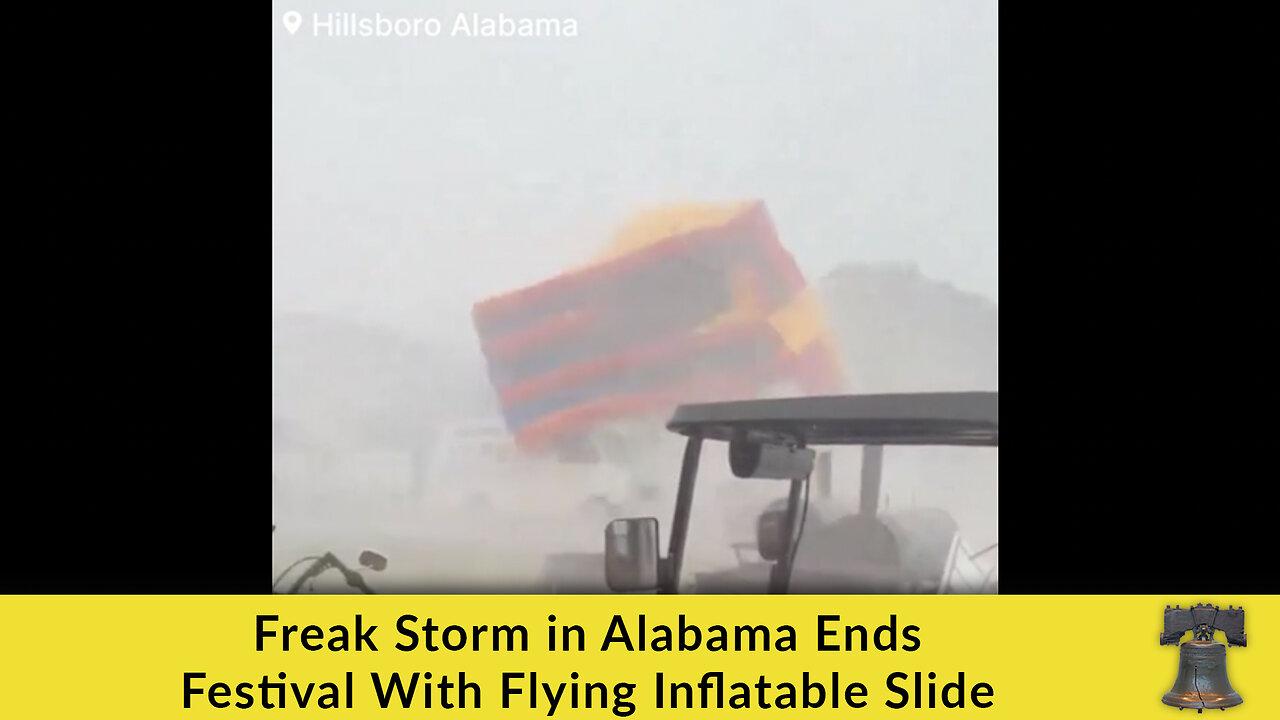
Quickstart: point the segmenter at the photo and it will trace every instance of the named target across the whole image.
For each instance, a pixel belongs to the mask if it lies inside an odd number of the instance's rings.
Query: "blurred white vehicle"
[[[621,438],[607,431],[562,442],[555,449],[541,453],[522,452],[499,420],[458,423],[444,428],[423,471],[415,480],[414,496],[437,510],[472,512],[489,517],[529,518],[589,514],[605,519],[628,504],[640,479],[635,476]]]

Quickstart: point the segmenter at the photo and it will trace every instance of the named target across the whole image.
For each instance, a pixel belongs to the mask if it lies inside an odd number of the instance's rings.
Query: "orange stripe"
[[[578,311],[564,315],[556,316],[525,329],[493,340],[483,346],[484,354],[497,358],[509,358],[537,345],[542,344],[576,333],[596,319],[596,313],[589,311]]]
[[[515,405],[543,395],[632,367],[648,365],[661,360],[722,344],[735,337],[752,337],[760,333],[765,323],[753,322],[726,327],[715,333],[692,334],[684,333],[674,336],[669,336],[659,341],[599,359],[570,365],[500,390],[501,402],[505,405]]]
[[[547,416],[525,427],[516,436],[517,445],[529,452],[542,449],[563,435],[584,431],[603,422],[646,414],[670,413],[679,404],[698,402],[715,402],[755,398],[763,386],[780,379],[791,379],[800,383],[805,394],[813,395],[834,394],[843,391],[842,373],[827,343],[819,343],[798,356],[784,349],[779,352],[773,367],[751,371],[705,373],[687,382],[664,391],[611,397],[579,405]]]
[[[751,398],[761,381],[760,376],[754,373],[727,374],[723,373],[708,373],[673,389],[664,392],[612,397],[579,406],[551,415],[528,426],[516,435],[516,442],[523,450],[534,451],[544,448],[562,435],[580,431],[610,420],[646,414],[668,413],[681,403]]]
[[[800,382],[805,393],[812,395],[838,394],[847,391],[847,381],[842,363],[830,339],[823,338],[812,345],[796,357],[793,371]]]

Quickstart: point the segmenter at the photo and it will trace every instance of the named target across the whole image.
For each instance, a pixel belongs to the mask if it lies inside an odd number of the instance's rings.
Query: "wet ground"
[[[549,556],[569,553],[602,554],[607,515],[585,516],[575,508],[560,515],[516,516],[496,512],[434,513],[404,505],[354,510],[281,514],[273,540],[273,580],[300,558],[332,552],[353,569],[362,550],[374,549],[389,559],[383,572],[360,569],[370,587],[380,593],[525,593],[549,591],[544,571]],[[691,532],[688,567],[721,566],[735,561],[725,533],[704,522]],[[301,592],[353,593],[338,572],[328,572]],[[293,569],[277,589],[288,587],[306,565]],[[669,510],[659,515],[663,534],[669,531]],[[326,521],[324,517],[343,519]]]

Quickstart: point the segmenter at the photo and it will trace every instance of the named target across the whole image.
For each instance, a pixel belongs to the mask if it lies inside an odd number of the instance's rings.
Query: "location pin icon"
[[[291,35],[296,33],[299,28],[300,28],[302,20],[300,13],[293,11],[289,11],[284,14],[283,19],[284,26]]]

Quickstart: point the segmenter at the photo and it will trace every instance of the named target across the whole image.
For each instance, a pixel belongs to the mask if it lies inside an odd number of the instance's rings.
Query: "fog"
[[[347,560],[370,544],[389,554],[388,570],[367,579],[377,587],[507,586],[534,578],[547,552],[599,552],[603,520],[549,502],[548,518],[491,508],[464,515],[448,502],[405,501],[415,453],[434,459],[449,423],[496,418],[498,409],[470,318],[475,301],[541,280],[584,262],[636,211],[669,202],[764,199],[784,244],[823,295],[857,392],[997,389],[998,165],[997,3],[900,0],[796,3],[733,0],[613,2],[367,0],[359,3],[273,2],[273,410],[278,446],[273,514],[275,573],[306,553],[332,550]],[[958,473],[955,459],[894,462],[887,454],[885,488],[890,503],[945,501],[977,546],[996,540],[998,487],[992,450],[974,469]],[[710,482],[699,490],[694,541],[709,566],[733,560],[725,541],[738,525],[722,502],[723,457],[712,450],[702,463]],[[440,18],[444,30],[439,37],[336,37],[313,34],[315,16],[358,12],[361,18]],[[459,12],[575,21],[574,37],[461,37],[450,33]],[[665,480],[652,512],[667,529],[681,444],[659,432],[662,451],[645,470]],[[291,35],[280,20],[288,10],[302,13],[302,27]],[[475,476],[446,478],[464,494]],[[344,591],[323,577],[316,591]],[[857,453],[841,466],[856,473]],[[923,485],[922,473],[947,479]]]

